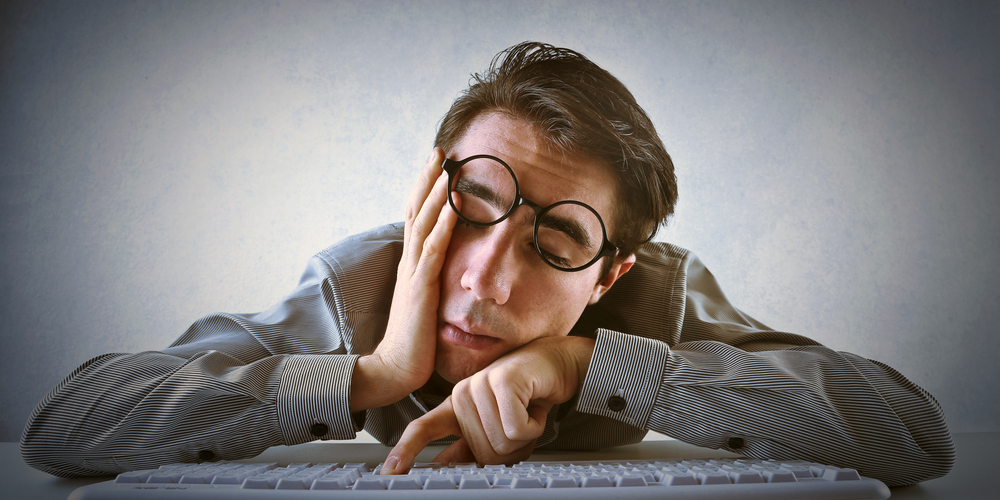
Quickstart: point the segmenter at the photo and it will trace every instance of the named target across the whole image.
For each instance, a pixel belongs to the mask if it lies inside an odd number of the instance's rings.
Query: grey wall
[[[555,2],[191,3],[147,2],[36,2],[3,6],[0,88],[0,201],[2,242],[0,438],[15,440],[35,403],[77,365],[98,354],[164,348],[198,317],[215,311],[248,312],[263,309],[291,290],[309,255],[345,236],[402,217],[402,205],[431,144],[436,124],[472,72],[484,69],[494,52],[532,38],[578,49],[621,78],[649,112],[676,162],[681,198],[677,216],[661,237],[699,252],[737,305],[773,328],[802,333],[830,346],[887,362],[939,398],[955,431],[1000,431],[998,348],[998,167],[1000,15],[994,3],[852,2],[615,3]]]

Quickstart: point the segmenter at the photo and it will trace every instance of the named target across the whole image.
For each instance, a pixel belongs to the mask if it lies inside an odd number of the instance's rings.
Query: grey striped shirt
[[[886,365],[851,354],[834,351],[802,336],[772,330],[730,305],[709,270],[691,252],[665,243],[649,243],[638,254],[636,263],[595,306],[588,308],[571,334],[596,337],[596,346],[582,391],[574,400],[553,408],[537,447],[567,449],[596,449],[640,441],[648,428],[696,445],[757,457],[805,459],[858,470],[889,485],[909,484],[947,474],[955,460],[954,446],[941,409],[932,396]],[[49,393],[32,413],[21,438],[21,454],[29,465],[57,476],[103,475],[169,463],[252,457],[273,445],[292,445],[319,439],[351,439],[361,427],[383,443],[395,445],[407,423],[441,402],[419,391],[391,405],[351,415],[347,407],[352,371],[358,356],[372,352],[385,331],[402,241],[402,224],[392,224],[342,241],[312,257],[296,289],[271,309],[255,314],[215,314],[195,322],[177,341],[162,351],[103,355],[84,363]]]

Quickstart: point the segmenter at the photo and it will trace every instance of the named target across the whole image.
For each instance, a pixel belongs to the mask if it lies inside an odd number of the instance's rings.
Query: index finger
[[[402,474],[408,471],[418,454],[432,441],[452,435],[461,436],[461,431],[452,406],[450,395],[438,406],[423,416],[411,422],[407,426],[399,440],[390,452],[385,461],[382,468],[382,474]]]

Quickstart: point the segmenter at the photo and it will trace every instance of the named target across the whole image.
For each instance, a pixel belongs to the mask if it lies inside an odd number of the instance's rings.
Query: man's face
[[[618,265],[599,283],[600,261],[579,272],[563,272],[550,267],[537,255],[533,240],[533,210],[527,206],[522,206],[502,223],[488,227],[468,226],[461,221],[456,224],[443,270],[435,371],[445,380],[455,383],[480,370],[502,355],[537,338],[567,335],[587,304],[596,301],[618,276]],[[473,122],[460,142],[447,155],[450,159],[459,160],[475,154],[488,154],[504,159],[515,173],[522,196],[544,207],[561,200],[578,200],[596,209],[611,232],[615,180],[607,167],[592,161],[560,153],[549,146],[530,124],[498,113],[481,115]]]

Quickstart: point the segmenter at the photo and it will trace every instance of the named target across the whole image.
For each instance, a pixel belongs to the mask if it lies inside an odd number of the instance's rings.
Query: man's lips
[[[451,323],[442,322],[440,329],[441,336],[444,341],[474,350],[481,350],[493,347],[500,343],[501,339],[482,334],[471,333]]]

